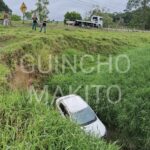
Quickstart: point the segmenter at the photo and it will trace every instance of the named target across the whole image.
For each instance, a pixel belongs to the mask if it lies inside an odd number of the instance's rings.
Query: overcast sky
[[[51,20],[63,20],[64,14],[68,11],[77,11],[81,13],[84,16],[88,10],[90,10],[93,6],[94,5],[98,5],[102,8],[106,8],[105,9],[110,11],[111,12],[119,12],[123,11],[126,7],[127,1],[129,0],[50,0],[50,4],[49,7],[50,14],[49,16]],[[20,7],[22,3],[24,1],[28,8],[28,11],[36,9],[35,8],[35,4],[36,0],[4,0],[9,7],[13,10],[13,13],[17,14],[21,14],[20,9]]]

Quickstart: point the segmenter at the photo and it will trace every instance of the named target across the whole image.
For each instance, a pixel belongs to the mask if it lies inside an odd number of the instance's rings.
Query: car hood
[[[81,127],[86,133],[90,133],[89,134],[97,137],[100,138],[106,135],[106,129],[103,123],[98,119],[96,121],[86,126]]]

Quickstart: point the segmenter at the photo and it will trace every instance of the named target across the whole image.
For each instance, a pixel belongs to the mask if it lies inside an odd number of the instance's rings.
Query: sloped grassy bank
[[[47,33],[45,36],[38,33],[32,33],[27,29],[25,33],[23,29],[9,29],[11,37],[14,36],[13,42],[8,41],[5,34],[5,39],[2,43],[3,47],[1,50],[1,63],[8,66],[8,70],[13,72],[20,62],[20,58],[26,54],[30,54],[36,59],[32,60],[27,58],[25,65],[35,65],[36,70],[34,74],[39,78],[35,78],[39,81],[41,88],[45,85],[49,84],[49,91],[52,95],[55,91],[57,85],[61,86],[64,94],[68,94],[68,86],[70,85],[75,89],[81,84],[83,88],[79,90],[78,94],[85,98],[84,86],[87,85],[103,84],[107,87],[113,84],[119,84],[123,93],[123,97],[121,102],[115,105],[109,103],[106,98],[106,89],[102,88],[99,93],[101,98],[98,104],[95,102],[96,94],[94,89],[90,89],[89,98],[89,103],[109,129],[114,132],[111,137],[114,141],[119,139],[119,143],[126,149],[137,150],[139,149],[148,150],[150,142],[149,141],[150,134],[149,125],[149,109],[150,105],[148,101],[150,97],[149,84],[149,76],[150,72],[149,67],[149,51],[150,35],[146,33],[127,33],[101,32],[94,30],[71,29],[55,30]],[[1,146],[3,148],[11,146],[15,149],[19,146],[20,149],[28,149],[28,145],[32,149],[43,149],[47,148],[52,149],[78,149],[109,149],[107,150],[119,149],[116,146],[94,139],[87,137],[73,125],[61,119],[57,113],[52,108],[46,108],[42,104],[32,103],[32,104],[28,102],[28,98],[25,94],[17,93],[13,94],[4,92],[1,96],[0,112],[1,120]],[[131,70],[126,74],[119,74],[115,71],[111,74],[109,74],[107,68],[103,68],[101,72],[97,74],[96,70],[89,74],[84,74],[80,69],[79,61],[77,64],[77,74],[72,73],[69,66],[65,65],[66,69],[65,75],[60,72],[55,72],[55,70],[45,75],[41,74],[38,70],[38,63],[36,58],[41,55],[43,70],[48,68],[48,55],[57,56],[61,58],[62,54],[66,55],[72,64],[74,55],[77,55],[78,60],[86,54],[90,54],[95,58],[95,62],[87,61],[85,65],[86,69],[90,68],[96,64],[96,59],[98,54],[101,54],[103,61],[108,61],[108,54],[112,54],[114,59],[120,53],[125,53],[131,58]],[[118,96],[115,90],[111,94],[112,99],[115,100]],[[2,76],[4,77],[8,73],[6,68],[2,67],[5,72]],[[126,64],[121,63],[119,67],[124,68]],[[20,35],[18,30],[22,30]],[[3,30],[3,36],[5,33],[4,28]],[[61,96],[59,92],[57,96]],[[60,68],[62,67],[60,62]]]
[[[109,36],[109,33],[86,30],[71,30],[73,29],[65,30],[67,29],[61,30],[55,30],[50,32],[45,35],[42,35],[38,33],[34,33],[26,29],[24,30],[20,28],[19,29],[9,28],[9,34],[5,33],[5,30],[1,27],[3,32],[1,33],[0,44],[3,47],[0,47],[0,61],[8,66],[9,66],[11,72],[13,72],[20,63],[22,58],[26,55],[28,55],[24,61],[26,66],[34,65],[35,71],[34,75],[38,73],[38,78],[42,78],[46,79],[44,75],[40,75],[38,68],[38,57],[40,56],[42,63],[42,67],[45,71],[48,67],[49,55],[61,57],[63,55],[77,55],[78,51],[79,60],[81,56],[88,54],[93,55],[102,54],[102,60],[106,60],[107,56],[110,54],[115,55],[119,53],[124,49],[128,47],[134,47],[138,46],[133,42],[137,40],[132,34],[131,39],[134,38],[131,42],[127,35],[122,36],[118,33],[111,33]],[[74,49],[76,52],[69,52],[69,49]],[[145,37],[141,36],[138,40]],[[50,73],[46,75],[51,75],[51,72]],[[138,44],[142,44],[139,41]],[[56,72],[53,70],[52,71],[54,73]],[[32,55],[33,59],[30,57]],[[147,36],[145,41],[147,40]]]

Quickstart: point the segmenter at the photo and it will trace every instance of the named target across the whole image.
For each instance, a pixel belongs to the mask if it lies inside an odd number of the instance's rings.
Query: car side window
[[[63,104],[61,103],[59,106],[64,115],[67,117],[69,116],[68,112]]]

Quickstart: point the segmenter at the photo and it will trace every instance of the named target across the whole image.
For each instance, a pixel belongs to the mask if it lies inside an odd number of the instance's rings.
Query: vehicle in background
[[[81,130],[82,129],[87,133],[93,136],[100,138],[105,136],[106,134],[106,128],[102,122],[100,120],[95,113],[91,108],[80,96],[74,95],[67,95],[69,96],[62,97],[56,100],[56,106],[61,114],[64,118],[68,118],[72,121],[76,123],[81,126]]]
[[[92,16],[91,19],[91,21],[87,21],[81,20],[71,21],[67,20],[66,23],[68,25],[76,26],[83,27],[87,27],[102,28],[103,26],[103,17],[97,16]]]
[[[103,17],[97,16],[92,16],[91,19],[91,21],[90,21],[76,20],[75,22],[75,26],[86,27],[91,27],[102,28],[103,26]]]

